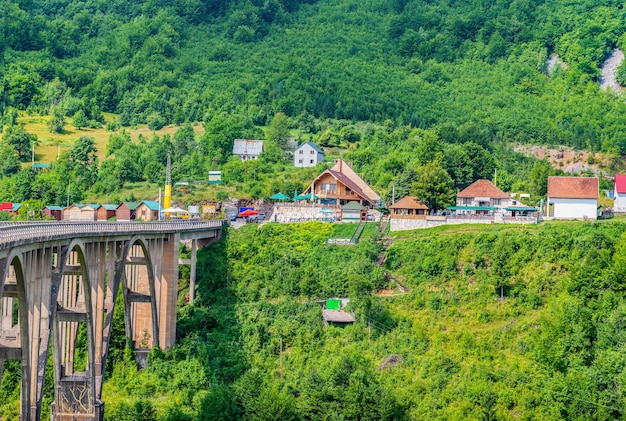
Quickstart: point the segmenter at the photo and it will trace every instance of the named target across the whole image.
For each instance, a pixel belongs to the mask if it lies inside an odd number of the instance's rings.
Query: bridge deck
[[[184,235],[188,234],[190,239],[195,237],[194,233],[200,233],[212,229],[218,229],[224,226],[225,220],[213,220],[211,221],[195,221],[123,222],[61,222],[57,221],[45,222],[41,221],[35,222],[6,222],[0,223],[0,250],[22,244],[43,241],[50,241],[71,238],[79,236],[83,237],[104,236],[117,235],[115,236],[146,234],[161,234],[176,233]]]

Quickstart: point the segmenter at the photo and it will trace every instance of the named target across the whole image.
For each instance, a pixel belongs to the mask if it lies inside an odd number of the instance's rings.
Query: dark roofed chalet
[[[352,165],[340,159],[338,159],[333,167],[322,172],[309,186],[305,191],[305,194],[313,192],[320,198],[323,204],[341,206],[353,201],[357,201],[362,205],[370,207],[374,207],[381,198],[352,168]]]

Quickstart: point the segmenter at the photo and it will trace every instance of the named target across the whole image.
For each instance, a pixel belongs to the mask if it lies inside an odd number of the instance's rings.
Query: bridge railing
[[[210,229],[222,227],[225,221],[221,220],[206,221],[128,222],[63,222],[53,221],[53,223],[45,222],[10,222],[0,223],[0,249],[15,242],[64,238],[68,236],[92,236],[106,234],[166,233],[181,232],[191,232],[206,229]]]

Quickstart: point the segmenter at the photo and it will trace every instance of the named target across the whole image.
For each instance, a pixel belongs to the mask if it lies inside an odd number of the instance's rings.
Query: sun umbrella
[[[269,199],[274,200],[284,201],[289,200],[289,197],[281,192],[279,192],[269,197]]]
[[[256,215],[260,214],[258,213],[260,212],[250,209],[248,209],[242,212],[237,215],[239,217],[246,217]]]
[[[296,200],[307,200],[311,199],[311,193],[308,194],[299,196],[297,196]],[[316,200],[320,198],[316,195],[313,195],[313,200]]]

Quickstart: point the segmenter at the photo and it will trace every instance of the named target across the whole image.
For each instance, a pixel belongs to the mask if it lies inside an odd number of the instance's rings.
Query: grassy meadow
[[[77,139],[82,136],[88,136],[94,138],[98,149],[97,153],[98,159],[101,163],[105,158],[106,146],[112,131],[106,129],[106,123],[99,129],[87,128],[75,129],[72,118],[66,118],[66,123],[64,133],[49,133],[47,126],[50,116],[26,115],[19,115],[18,120],[28,132],[37,136],[39,143],[35,148],[35,162],[47,164],[54,162],[60,154],[71,149]],[[169,134],[173,136],[179,126],[169,125],[159,130],[150,130],[146,124],[141,124],[133,127],[127,127],[119,130],[126,130],[135,142],[140,135],[148,139],[155,135]],[[106,122],[113,121],[118,117],[114,114],[104,113]],[[194,128],[197,134],[202,130],[202,126],[198,124]],[[0,140],[2,135],[0,132]]]

